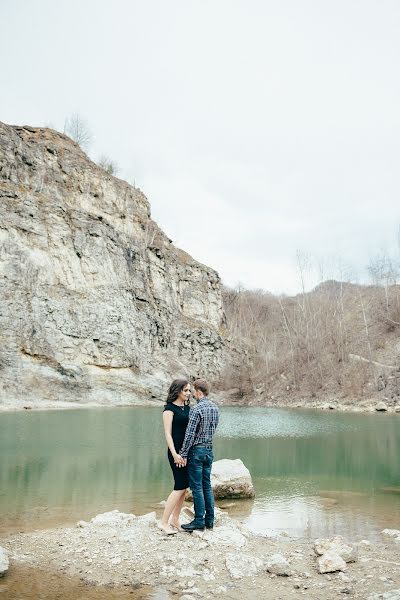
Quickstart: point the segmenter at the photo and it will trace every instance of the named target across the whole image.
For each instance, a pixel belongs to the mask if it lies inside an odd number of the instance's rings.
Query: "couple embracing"
[[[205,380],[197,379],[193,384],[193,395],[197,402],[194,408],[190,407],[190,398],[192,394],[192,388],[188,380],[178,379],[173,381],[169,389],[167,400],[163,414],[164,431],[168,447],[168,457],[174,479],[174,489],[167,499],[163,515],[158,526],[169,536],[180,530],[190,531],[197,530],[212,529],[214,524],[214,499],[211,483],[211,471],[213,459],[213,436],[218,425],[219,417],[218,407],[208,398],[209,386]],[[180,525],[179,517],[188,486],[192,491],[195,515],[192,522]]]

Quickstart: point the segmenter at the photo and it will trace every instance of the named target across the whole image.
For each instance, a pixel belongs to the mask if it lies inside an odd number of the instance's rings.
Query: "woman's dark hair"
[[[171,384],[168,392],[167,403],[172,403],[177,399],[179,394],[183,389],[189,382],[188,380],[184,379],[175,379]],[[186,405],[190,403],[189,399],[186,403]]]

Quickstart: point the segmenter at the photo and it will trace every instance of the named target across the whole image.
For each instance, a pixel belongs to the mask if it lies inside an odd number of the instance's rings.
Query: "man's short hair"
[[[196,390],[200,390],[204,395],[204,396],[208,396],[210,389],[210,387],[207,381],[203,379],[198,379],[194,381],[193,385]]]

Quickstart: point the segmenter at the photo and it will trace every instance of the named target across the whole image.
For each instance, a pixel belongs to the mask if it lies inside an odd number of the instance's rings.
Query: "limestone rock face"
[[[0,362],[1,379],[0,402],[59,401],[116,404],[138,403],[164,398],[167,382],[178,376],[199,375],[211,377],[219,372],[223,362],[224,344],[221,329],[223,316],[219,275],[215,271],[197,262],[184,252],[176,248],[151,218],[149,203],[141,191],[110,175],[89,160],[77,145],[64,135],[48,129],[8,126],[0,123]]]

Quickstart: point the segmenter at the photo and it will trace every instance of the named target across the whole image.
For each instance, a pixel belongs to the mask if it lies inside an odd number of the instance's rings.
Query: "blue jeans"
[[[213,459],[213,451],[211,447],[199,446],[194,446],[189,450],[188,461],[188,466],[189,484],[193,495],[193,499],[195,515],[195,524],[201,526],[214,524],[214,497],[211,485],[211,471]]]

